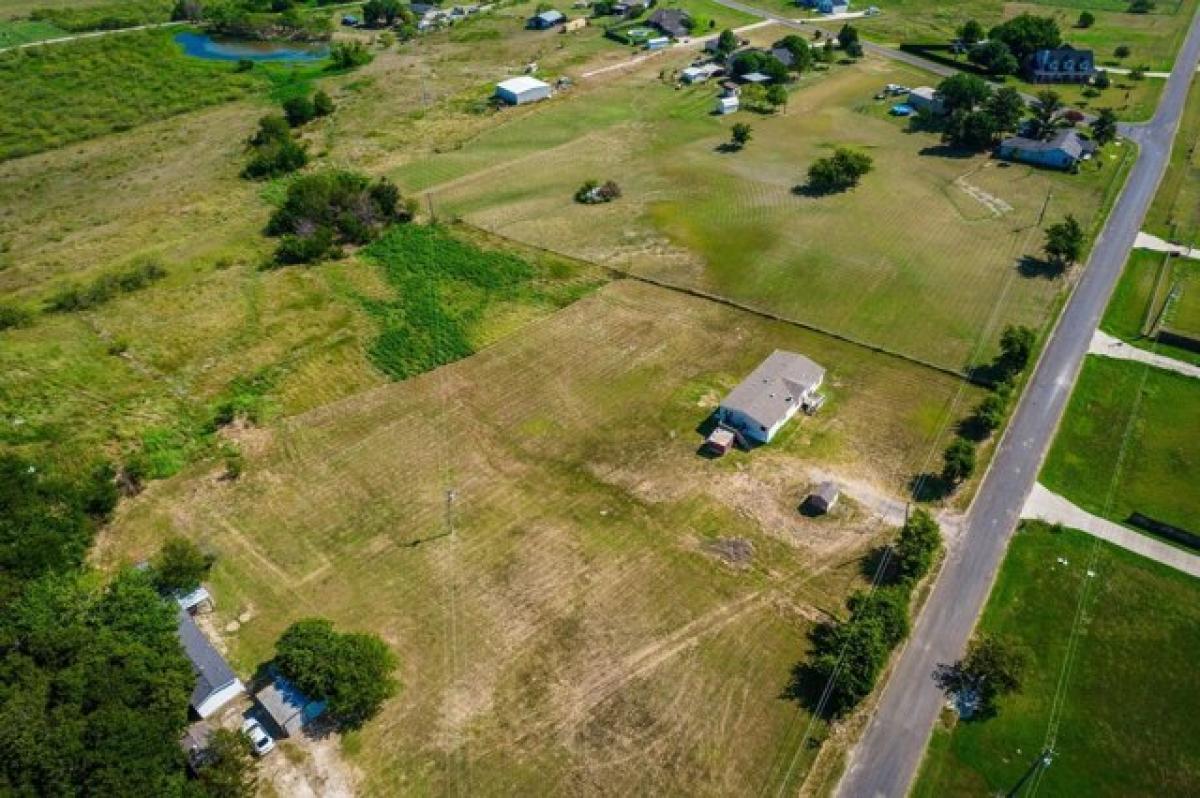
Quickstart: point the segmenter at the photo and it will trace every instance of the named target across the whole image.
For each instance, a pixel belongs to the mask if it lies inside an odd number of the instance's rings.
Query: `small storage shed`
[[[648,50],[654,51],[666,49],[670,43],[670,39],[664,36],[647,39],[646,48]]]
[[[311,700],[284,678],[276,674],[272,682],[257,693],[256,700],[273,723],[284,736],[290,736],[299,732],[310,722],[323,714],[326,708],[326,702]]]
[[[708,451],[717,455],[724,455],[733,447],[736,442],[736,433],[732,430],[726,427],[718,426],[710,433],[705,442],[705,446]]]
[[[527,20],[526,26],[531,29],[541,30],[545,30],[564,23],[567,19],[561,12],[552,9],[537,14]]]
[[[822,514],[827,513],[833,509],[839,499],[840,491],[832,481],[824,481],[807,497],[807,504],[813,510]]]
[[[740,105],[739,97],[735,96],[724,96],[717,98],[716,105],[716,113],[720,115],[726,115],[738,112]]]
[[[538,79],[528,76],[522,76],[503,81],[496,86],[495,97],[511,105],[519,105],[542,100],[550,97],[552,89],[550,85]]]

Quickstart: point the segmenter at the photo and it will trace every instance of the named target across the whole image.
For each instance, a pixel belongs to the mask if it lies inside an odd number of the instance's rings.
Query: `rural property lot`
[[[471,140],[461,148],[394,171],[401,186],[427,192],[439,216],[456,216],[503,236],[677,284],[707,290],[799,320],[956,369],[989,356],[1005,323],[1045,324],[1063,282],[1022,275],[1021,259],[1039,253],[1043,236],[1040,226],[1072,213],[1088,226],[1120,171],[1123,155],[1120,147],[1070,177],[946,152],[934,134],[912,132],[871,97],[887,82],[917,85],[930,81],[926,75],[869,59],[804,81],[781,116],[738,115],[754,127],[754,140],[742,152],[722,153],[718,147],[729,138],[730,120],[711,116],[712,88],[675,90],[647,70],[616,85],[565,98],[537,114],[515,114],[513,121]],[[871,154],[877,166],[856,190],[827,198],[799,196],[793,191],[814,159],[841,145],[858,146]],[[587,178],[614,179],[624,190],[623,200],[601,208],[571,204],[571,193]]]
[[[1196,476],[1200,471],[1200,380],[1133,362],[1092,356],[1087,358],[1042,475],[1042,484],[1091,512],[1122,522],[1134,511],[1196,532],[1200,511],[1200,495],[1196,490]]]
[[[863,583],[861,558],[886,530],[871,518],[869,494],[903,496],[905,481],[945,444],[945,423],[980,395],[965,383],[785,325],[635,282],[620,281],[468,360],[301,415],[247,441],[247,473],[236,483],[221,482],[207,467],[153,487],[123,508],[104,546],[108,560],[141,556],[171,529],[190,535],[220,554],[214,576],[221,622],[252,609],[255,618],[226,638],[236,665],[247,672],[269,657],[277,633],[298,617],[321,613],[344,627],[379,631],[401,656],[403,691],[346,749],[365,774],[367,794],[576,792],[721,794],[782,787],[794,755],[793,786],[807,773],[816,749],[796,750],[810,717],[782,695],[814,621],[840,611],[848,590]],[[806,353],[829,368],[829,402],[817,417],[798,419],[771,448],[714,461],[696,455],[700,426],[721,394],[776,346]],[[813,521],[796,512],[817,471],[845,479],[851,499],[835,516]]]
[[[1200,751],[1195,744],[1194,725],[1200,703],[1191,674],[1200,651],[1195,630],[1200,621],[1200,582],[1076,531],[1030,523],[1015,536],[980,624],[981,630],[1010,637],[1025,646],[1031,657],[1021,693],[1001,700],[997,718],[936,728],[913,798],[1006,793],[1014,789],[1042,751],[1082,590],[1086,592],[1077,644],[1065,686],[1054,761],[1022,795],[1122,797],[1137,795],[1190,796],[1200,776]]]

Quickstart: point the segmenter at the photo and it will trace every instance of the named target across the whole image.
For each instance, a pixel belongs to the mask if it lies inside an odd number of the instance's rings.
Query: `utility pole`
[[[1044,749],[1011,791],[1007,793],[1006,798],[1017,798],[1025,784],[1038,773],[1046,768],[1051,764],[1054,753],[1052,749]]]

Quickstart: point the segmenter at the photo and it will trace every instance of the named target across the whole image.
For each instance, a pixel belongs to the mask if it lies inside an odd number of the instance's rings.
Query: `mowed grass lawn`
[[[1200,381],[1177,373],[1156,369],[1136,362],[1091,356],[1086,361],[1041,476],[1042,484],[1091,512],[1123,522],[1134,511],[1194,531],[1200,528],[1200,493],[1195,489],[1200,476]]]
[[[1191,363],[1200,364],[1200,353],[1142,336],[1160,319],[1165,327],[1186,334],[1200,336],[1200,265],[1189,259],[1165,257],[1163,253],[1133,249],[1101,324],[1103,330],[1136,346]]]
[[[0,95],[0,160],[27,155],[210,105],[243,97],[266,84],[260,72],[234,73],[234,65],[186,57],[173,41],[171,31],[145,31],[0,54],[0,83],[6,87]]]
[[[936,135],[911,132],[872,97],[886,82],[921,84],[928,76],[870,59],[808,79],[792,94],[786,112],[770,118],[744,113],[732,119],[711,116],[712,86],[675,90],[646,71],[617,85],[577,91],[540,108],[516,109],[508,122],[456,149],[401,168],[392,173],[406,189],[427,191],[437,215],[457,217],[504,236],[681,285],[702,289],[954,369],[989,356],[1004,323],[1044,325],[1063,282],[1022,276],[1019,263],[1042,248],[1041,213],[1048,224],[1071,212],[1087,226],[1119,173],[1123,152],[1117,147],[1076,176],[998,164],[987,156],[955,157],[940,148]],[[843,145],[861,148],[875,159],[875,168],[854,191],[822,198],[796,195],[810,162]],[[614,179],[625,192],[621,200],[602,207],[573,204],[572,192],[586,179]],[[742,152],[720,152],[734,120],[752,124],[754,139]]]
[[[1081,595],[1085,595],[1077,645],[1063,688],[1061,714],[1053,761],[1036,782],[1036,795],[1064,797],[1194,796],[1200,788],[1200,749],[1195,742],[1195,719],[1200,712],[1200,693],[1195,689],[1194,668],[1200,653],[1200,581],[1070,529],[1057,530],[1031,523],[1015,536],[979,626],[982,630],[1009,636],[1023,643],[1032,654],[1022,692],[1002,700],[996,718],[936,728],[912,796],[921,797],[1010,794],[1042,751]],[[1033,795],[1031,783],[1025,784],[1020,795]]]
[[[399,655],[402,692],[344,749],[363,774],[363,795],[440,794],[459,788],[472,795],[592,793],[716,795],[797,788],[817,751],[799,747],[810,717],[782,694],[814,620],[841,611],[847,591],[862,584],[861,558],[887,531],[860,502],[864,485],[897,497],[927,454],[946,445],[944,422],[981,395],[960,381],[792,327],[637,282],[619,281],[472,357],[410,380],[335,403],[254,433],[243,478],[229,484],[205,466],[125,503],[100,549],[106,562],[140,557],[172,530],[193,537],[219,555],[212,581],[218,600],[218,628],[247,610],[253,618],[223,638],[239,671],[247,675],[268,657],[281,629],[303,615],[326,615],[343,627],[380,632]],[[699,427],[724,392],[776,346],[806,353],[829,368],[829,403],[817,416],[797,419],[773,446],[715,461],[698,456]],[[796,509],[819,472],[836,474],[846,487],[845,513],[813,521]],[[711,552],[718,539],[749,541],[753,555],[730,565]]]
[[[1147,214],[1143,229],[1162,238],[1194,246],[1200,245],[1200,157],[1197,153],[1197,145],[1200,141],[1200,85],[1193,81],[1172,150],[1170,163]]]

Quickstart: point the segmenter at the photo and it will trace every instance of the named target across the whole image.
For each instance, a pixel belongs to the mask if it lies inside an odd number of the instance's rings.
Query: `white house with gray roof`
[[[208,718],[228,703],[245,692],[245,688],[224,659],[200,630],[191,614],[181,606],[178,619],[178,634],[185,653],[191,663],[196,681],[189,703],[200,718]]]
[[[779,430],[801,409],[815,408],[821,401],[818,391],[824,380],[826,370],[805,356],[782,350],[776,350],[727,395],[718,408],[717,416],[720,423],[736,430],[745,437],[760,443],[769,443]]]

